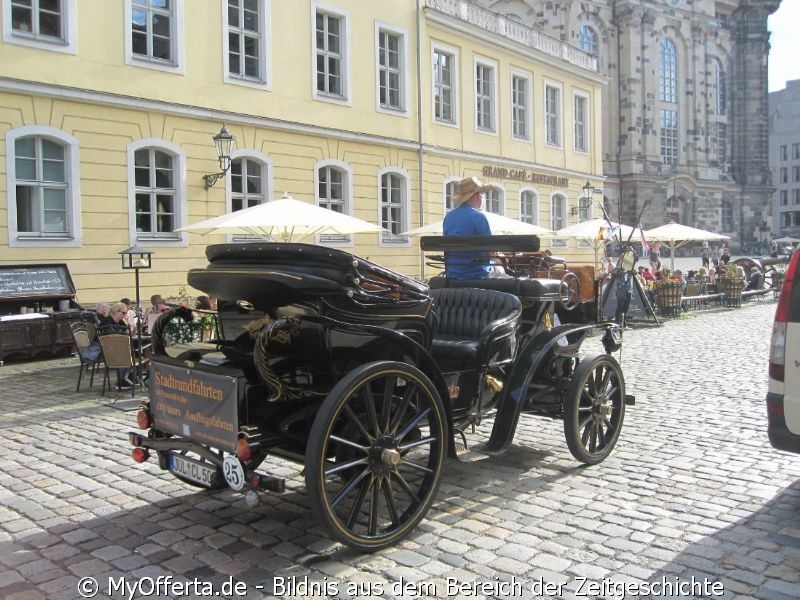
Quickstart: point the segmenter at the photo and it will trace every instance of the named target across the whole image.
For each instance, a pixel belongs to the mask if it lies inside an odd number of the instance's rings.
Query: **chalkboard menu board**
[[[75,296],[75,289],[66,264],[50,264],[46,265],[28,265],[0,266],[0,298],[68,297]]]

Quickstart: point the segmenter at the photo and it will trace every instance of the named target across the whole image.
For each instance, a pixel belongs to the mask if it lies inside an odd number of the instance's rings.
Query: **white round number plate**
[[[244,471],[238,459],[234,456],[226,456],[223,461],[223,473],[226,481],[230,488],[236,491],[240,490],[244,487],[245,479]]]

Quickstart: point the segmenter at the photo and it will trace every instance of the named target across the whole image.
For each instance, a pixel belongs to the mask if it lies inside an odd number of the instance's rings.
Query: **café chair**
[[[90,388],[93,387],[94,374],[98,366],[104,363],[102,351],[94,360],[86,356],[86,350],[91,344],[93,337],[93,327],[91,330],[87,323],[81,322],[77,322],[70,325],[72,335],[80,362],[79,374],[76,388],[76,392],[80,392],[80,387],[82,376],[85,369],[90,376]]]
[[[134,372],[133,383],[131,387],[131,398],[135,393],[136,385],[143,385],[141,374],[138,369],[145,366],[149,359],[143,357],[140,362],[134,359],[132,341],[128,333],[107,333],[99,337],[105,364],[105,368],[102,395],[105,395],[106,387],[111,390],[110,370],[121,369],[131,370]]]

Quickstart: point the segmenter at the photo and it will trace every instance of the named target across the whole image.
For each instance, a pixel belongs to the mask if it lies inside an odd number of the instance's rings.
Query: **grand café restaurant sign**
[[[485,165],[482,169],[482,174],[485,178],[506,179],[549,185],[555,187],[567,188],[570,180],[566,177],[534,172],[523,169],[519,169],[495,166]]]

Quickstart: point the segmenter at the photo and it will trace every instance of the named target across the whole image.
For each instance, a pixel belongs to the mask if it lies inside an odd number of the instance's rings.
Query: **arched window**
[[[667,224],[671,221],[677,223],[681,223],[681,205],[678,197],[673,196],[666,200],[665,213],[665,217]]]
[[[352,179],[350,170],[348,166],[338,161],[327,161],[318,164],[315,172],[316,176],[316,204],[321,207],[344,214],[351,214],[352,189],[351,184]],[[329,243],[350,243],[352,238],[348,235],[321,235],[319,241]]]
[[[266,191],[265,179],[267,175],[267,167],[257,160],[245,157],[232,159],[230,168],[231,188],[231,212],[255,206],[266,201],[265,191]]]
[[[677,55],[674,43],[668,39],[664,39],[660,41],[659,52],[659,97],[662,102],[677,103]]]
[[[582,51],[595,55],[599,54],[599,47],[598,36],[594,29],[587,25],[580,26],[580,28],[578,37],[579,47]]]
[[[726,115],[726,73],[720,60],[715,58],[713,62],[714,64],[714,71],[716,94],[716,101],[715,110],[717,115]]]
[[[386,231],[381,233],[381,243],[408,243],[408,237],[399,235],[408,229],[408,179],[406,175],[396,170],[389,170],[379,174],[379,206],[380,224]]]
[[[562,194],[554,194],[551,199],[551,214],[550,229],[556,231],[563,228],[567,225],[566,218],[567,211],[566,206],[567,198]],[[567,241],[554,239],[550,242],[552,247],[563,246],[567,246]]]
[[[493,186],[491,189],[486,192],[485,199],[485,208],[487,212],[491,212],[495,214],[504,215],[504,193],[501,188]]]
[[[178,211],[177,162],[173,155],[164,149],[155,147],[145,147],[134,150],[135,224],[137,236],[150,237],[175,237],[175,231],[178,226],[179,209]]]
[[[17,139],[14,148],[16,216],[16,231],[22,236],[35,236],[42,237],[66,235],[69,229],[67,163],[67,153],[64,145],[54,139],[43,136],[30,136]]]
[[[520,207],[519,211],[520,217],[520,221],[531,224],[538,225],[538,196],[533,190],[523,190],[520,195]]]

